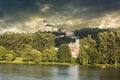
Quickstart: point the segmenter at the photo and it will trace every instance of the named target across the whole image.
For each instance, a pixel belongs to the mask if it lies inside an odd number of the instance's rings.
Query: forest
[[[33,62],[38,64],[39,63],[44,62],[48,62],[67,63],[76,63],[81,65],[94,64],[120,64],[120,30],[118,29],[98,30],[94,29],[96,31],[93,31],[93,29],[87,29],[88,30],[83,29],[83,33],[78,30],[74,33],[80,38],[80,46],[79,57],[77,58],[72,58],[71,55],[70,49],[67,42],[70,42],[70,37],[68,37],[62,38],[62,41],[55,36],[57,35],[50,33],[42,33],[38,31],[39,32],[33,33],[5,33],[0,35],[0,62],[2,61],[11,62],[15,60],[19,57],[22,58],[22,62]],[[59,45],[56,46],[57,42]],[[58,49],[55,48],[57,47]]]
[[[106,30],[102,32],[96,33],[99,34],[95,37],[91,35],[88,35],[88,36],[81,39],[80,40],[80,55],[78,59],[78,62],[81,64],[119,64],[120,62],[120,30],[114,29],[108,29],[110,30]],[[95,36],[95,33],[94,34]]]

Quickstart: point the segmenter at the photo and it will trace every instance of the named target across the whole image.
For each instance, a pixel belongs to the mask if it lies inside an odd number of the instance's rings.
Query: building
[[[80,48],[79,45],[79,39],[75,39],[77,40],[74,42],[69,43],[69,45],[71,52],[72,58],[77,58],[79,55]]]
[[[66,31],[66,36],[70,36],[68,37],[74,36],[74,32],[70,31]]]
[[[58,28],[57,27],[53,27],[52,30],[53,32],[57,32],[58,30]]]
[[[38,29],[42,32],[54,32],[58,31],[58,28],[56,27],[51,26],[53,25],[48,24],[46,20],[44,20],[41,27]]]
[[[45,31],[48,32],[52,32],[52,25],[47,24],[45,27]]]

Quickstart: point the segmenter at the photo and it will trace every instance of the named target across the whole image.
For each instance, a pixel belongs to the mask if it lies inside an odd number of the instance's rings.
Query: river
[[[0,80],[120,80],[120,68],[116,68],[110,67],[106,68],[96,67],[78,66],[66,66],[60,65],[62,66],[58,65],[34,65],[18,64],[0,64]]]

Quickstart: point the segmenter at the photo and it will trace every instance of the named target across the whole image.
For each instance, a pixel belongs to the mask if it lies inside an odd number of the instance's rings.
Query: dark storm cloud
[[[29,18],[36,16],[44,17],[48,16],[47,17],[56,15],[65,16],[65,17],[69,15],[70,16],[73,18],[78,18],[86,20],[96,18],[98,18],[109,12],[113,12],[120,11],[120,0],[0,0],[0,27],[8,24],[8,25],[12,23],[12,26],[14,23],[18,23],[23,22],[27,20],[29,20]]]
[[[102,10],[106,9],[104,10],[108,9],[106,10],[116,10],[120,8],[120,1],[118,0],[0,0],[0,12],[3,13],[7,13],[5,14],[9,13],[13,14],[12,13],[26,12],[27,11],[33,12],[37,12],[38,11],[38,5],[37,7],[36,3],[40,3],[40,5],[46,4],[49,4],[53,6],[52,9],[53,10],[57,11],[61,11],[67,8],[67,7],[64,6],[69,5],[72,7],[78,8],[85,7],[89,7],[94,9],[97,10],[97,9],[100,10],[100,9]],[[39,8],[40,7],[42,6],[39,6]]]
[[[52,9],[50,10],[54,11],[63,12],[61,11],[68,10],[69,12],[71,6],[71,9],[78,8],[76,9],[81,9],[83,7],[87,7],[92,11],[102,11],[100,12],[104,11],[119,10],[120,6],[120,1],[118,0],[0,0],[0,15],[2,16],[6,14],[11,15],[18,14],[26,12],[26,13],[30,12],[31,14],[34,13],[34,14],[39,12],[39,9],[42,7],[40,6],[44,4],[48,4],[52,5]],[[39,3],[40,4],[39,7],[35,4]],[[67,6],[68,4],[68,8]]]
[[[34,5],[34,1],[32,0],[0,0],[0,14],[1,16],[0,17],[11,16],[11,20],[12,18],[15,19],[19,18],[19,20],[22,16],[25,17],[26,17],[27,13],[28,15],[36,12],[37,11],[35,6]]]

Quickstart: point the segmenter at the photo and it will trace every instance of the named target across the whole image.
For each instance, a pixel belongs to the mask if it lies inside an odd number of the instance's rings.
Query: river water
[[[26,65],[20,64],[22,65],[14,64],[0,64],[0,80],[120,80],[120,68],[115,68],[111,67],[107,68],[95,67],[79,66],[65,66],[61,65],[63,66],[57,65]]]

